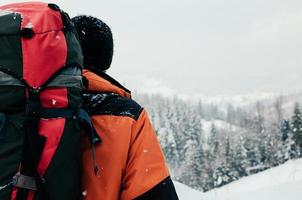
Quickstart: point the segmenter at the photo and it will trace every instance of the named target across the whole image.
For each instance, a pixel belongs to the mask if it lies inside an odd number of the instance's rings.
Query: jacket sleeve
[[[172,180],[170,178],[168,169],[166,165],[165,159],[154,130],[152,126],[145,110],[143,110],[138,118],[133,125],[127,164],[123,176],[122,185],[121,200],[128,200],[134,199],[145,200],[174,200],[178,199]]]

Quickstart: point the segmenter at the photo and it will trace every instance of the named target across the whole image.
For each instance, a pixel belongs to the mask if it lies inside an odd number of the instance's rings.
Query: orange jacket
[[[93,164],[92,158],[91,144],[87,138],[83,136],[83,143],[82,147],[83,157],[83,176],[82,180],[83,186],[83,195],[85,200],[120,200],[142,199],[171,200],[178,199],[165,162],[164,156],[152,126],[148,118],[146,111],[135,102],[131,98],[130,92],[124,88],[109,76],[105,74],[97,75],[85,69],[83,74],[88,81],[88,90],[84,95],[84,106],[90,115],[93,124],[102,142],[95,147],[96,159],[99,170],[96,176],[92,168]]]

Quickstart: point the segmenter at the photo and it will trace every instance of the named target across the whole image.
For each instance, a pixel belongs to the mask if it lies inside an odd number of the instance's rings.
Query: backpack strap
[[[27,84],[23,79],[22,77],[21,77],[16,73],[12,71],[8,68],[7,68],[0,66],[0,71],[4,73],[9,75],[18,80],[25,86],[27,86]]]
[[[29,185],[33,182],[39,183],[43,181],[36,181],[39,177],[36,170],[38,164],[41,156],[46,139],[38,134],[39,128],[40,116],[41,104],[39,95],[41,90],[40,88],[35,89],[33,88],[29,88],[27,103],[26,112],[25,135],[25,140],[23,153],[23,157],[21,162],[20,171],[21,176],[25,180],[27,180]],[[17,199],[26,199],[28,192],[31,189],[23,185],[17,193]]]
[[[93,165],[93,169],[96,176],[99,170],[96,161],[95,148],[95,144],[102,142],[96,131],[92,123],[89,115],[85,110],[81,109],[80,108],[80,113],[79,117],[80,119],[84,124],[86,128],[87,134],[88,132],[88,138],[90,139],[91,145],[92,155]]]
[[[41,109],[40,112],[40,117],[43,118],[47,119],[48,118],[57,118],[61,117],[68,118],[72,118],[76,120],[77,120],[83,124],[88,136],[91,143],[96,144],[100,143],[102,141],[101,140],[96,131],[91,121],[89,114],[83,109],[81,109],[77,112],[71,109],[67,109],[61,108],[62,109],[56,108],[48,108],[46,109]],[[1,118],[1,114],[0,116]]]
[[[5,134],[6,130],[5,126],[6,120],[6,115],[4,113],[0,113],[0,145],[3,141],[4,143],[5,138]]]
[[[56,118],[60,117],[71,118],[78,121],[74,123],[77,125],[79,121],[83,126],[85,128],[85,132],[91,143],[92,156],[93,162],[93,170],[96,175],[98,171],[98,167],[96,163],[95,146],[97,144],[101,142],[101,140],[96,131],[91,121],[91,119],[89,115],[84,109],[80,109],[78,113],[75,113],[74,110],[68,109],[55,109],[52,108],[48,109],[42,109],[40,115],[41,118]]]
[[[93,144],[97,144],[101,142],[101,140],[96,131],[91,121],[91,119],[89,115],[84,109],[80,109],[79,119],[84,123],[85,127],[89,134],[88,135],[89,138],[91,143]]]

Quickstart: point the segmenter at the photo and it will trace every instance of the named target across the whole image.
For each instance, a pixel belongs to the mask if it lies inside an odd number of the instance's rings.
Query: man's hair
[[[91,69],[89,70],[103,71],[107,70],[110,66],[112,61],[113,53],[113,40],[112,33],[108,25],[96,17],[84,15],[80,15],[72,18],[72,22],[73,22],[78,34],[83,53],[84,59],[84,68]]]

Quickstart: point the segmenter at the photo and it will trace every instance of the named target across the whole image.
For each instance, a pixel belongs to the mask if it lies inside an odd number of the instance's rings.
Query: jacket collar
[[[103,72],[94,73],[86,69],[83,70],[83,75],[88,81],[88,91],[91,92],[111,93],[114,93],[119,95],[130,99],[131,97],[131,92],[114,79],[107,74]]]

